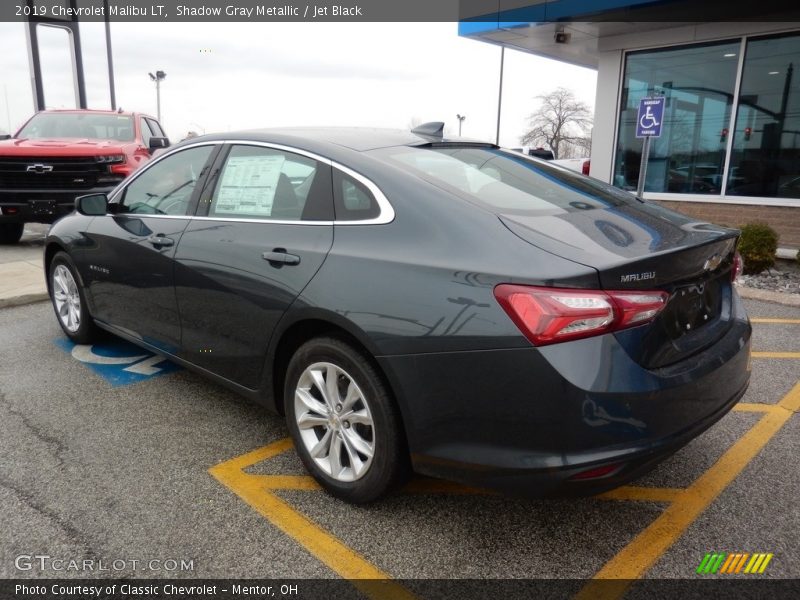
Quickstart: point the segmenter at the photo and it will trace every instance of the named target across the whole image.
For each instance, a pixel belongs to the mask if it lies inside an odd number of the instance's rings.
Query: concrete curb
[[[739,294],[742,298],[765,301],[793,307],[800,307],[800,294],[791,294],[753,288],[737,285],[736,288]]]
[[[0,298],[0,309],[4,308],[21,306],[29,304],[41,302],[49,300],[49,295],[45,292],[43,293],[35,293],[27,294],[5,298]]]

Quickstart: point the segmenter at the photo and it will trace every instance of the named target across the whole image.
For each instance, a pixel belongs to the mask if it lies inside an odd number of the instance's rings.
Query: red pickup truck
[[[73,210],[75,197],[91,193],[108,192],[127,176],[151,158],[153,151],[169,146],[169,141],[156,119],[144,114],[116,111],[82,110],[50,110],[39,112],[29,119],[14,136],[0,137],[0,244],[15,244],[21,239],[25,222],[51,223]]]

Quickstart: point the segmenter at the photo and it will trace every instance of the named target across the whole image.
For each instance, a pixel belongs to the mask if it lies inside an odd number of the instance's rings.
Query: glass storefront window
[[[642,140],[634,136],[639,100],[645,96],[665,95],[666,103],[661,137],[652,139],[645,188],[647,192],[719,195],[722,187],[727,142],[737,71],[740,42],[736,40],[719,43],[686,46],[628,53],[626,57],[613,185],[630,190],[636,189],[641,159]]]
[[[800,73],[795,72],[800,66],[800,35],[796,34],[748,40],[744,64],[727,186],[726,195],[800,198]]]

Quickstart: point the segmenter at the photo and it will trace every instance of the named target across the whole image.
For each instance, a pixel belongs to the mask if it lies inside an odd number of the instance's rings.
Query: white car
[[[560,159],[549,161],[553,164],[556,164],[588,176],[590,169],[590,158],[572,158],[568,159]]]

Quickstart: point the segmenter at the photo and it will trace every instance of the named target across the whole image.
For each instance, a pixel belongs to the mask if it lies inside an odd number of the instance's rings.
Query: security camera
[[[565,44],[569,43],[570,38],[570,34],[563,31],[556,31],[554,37],[555,43],[560,44]]]

